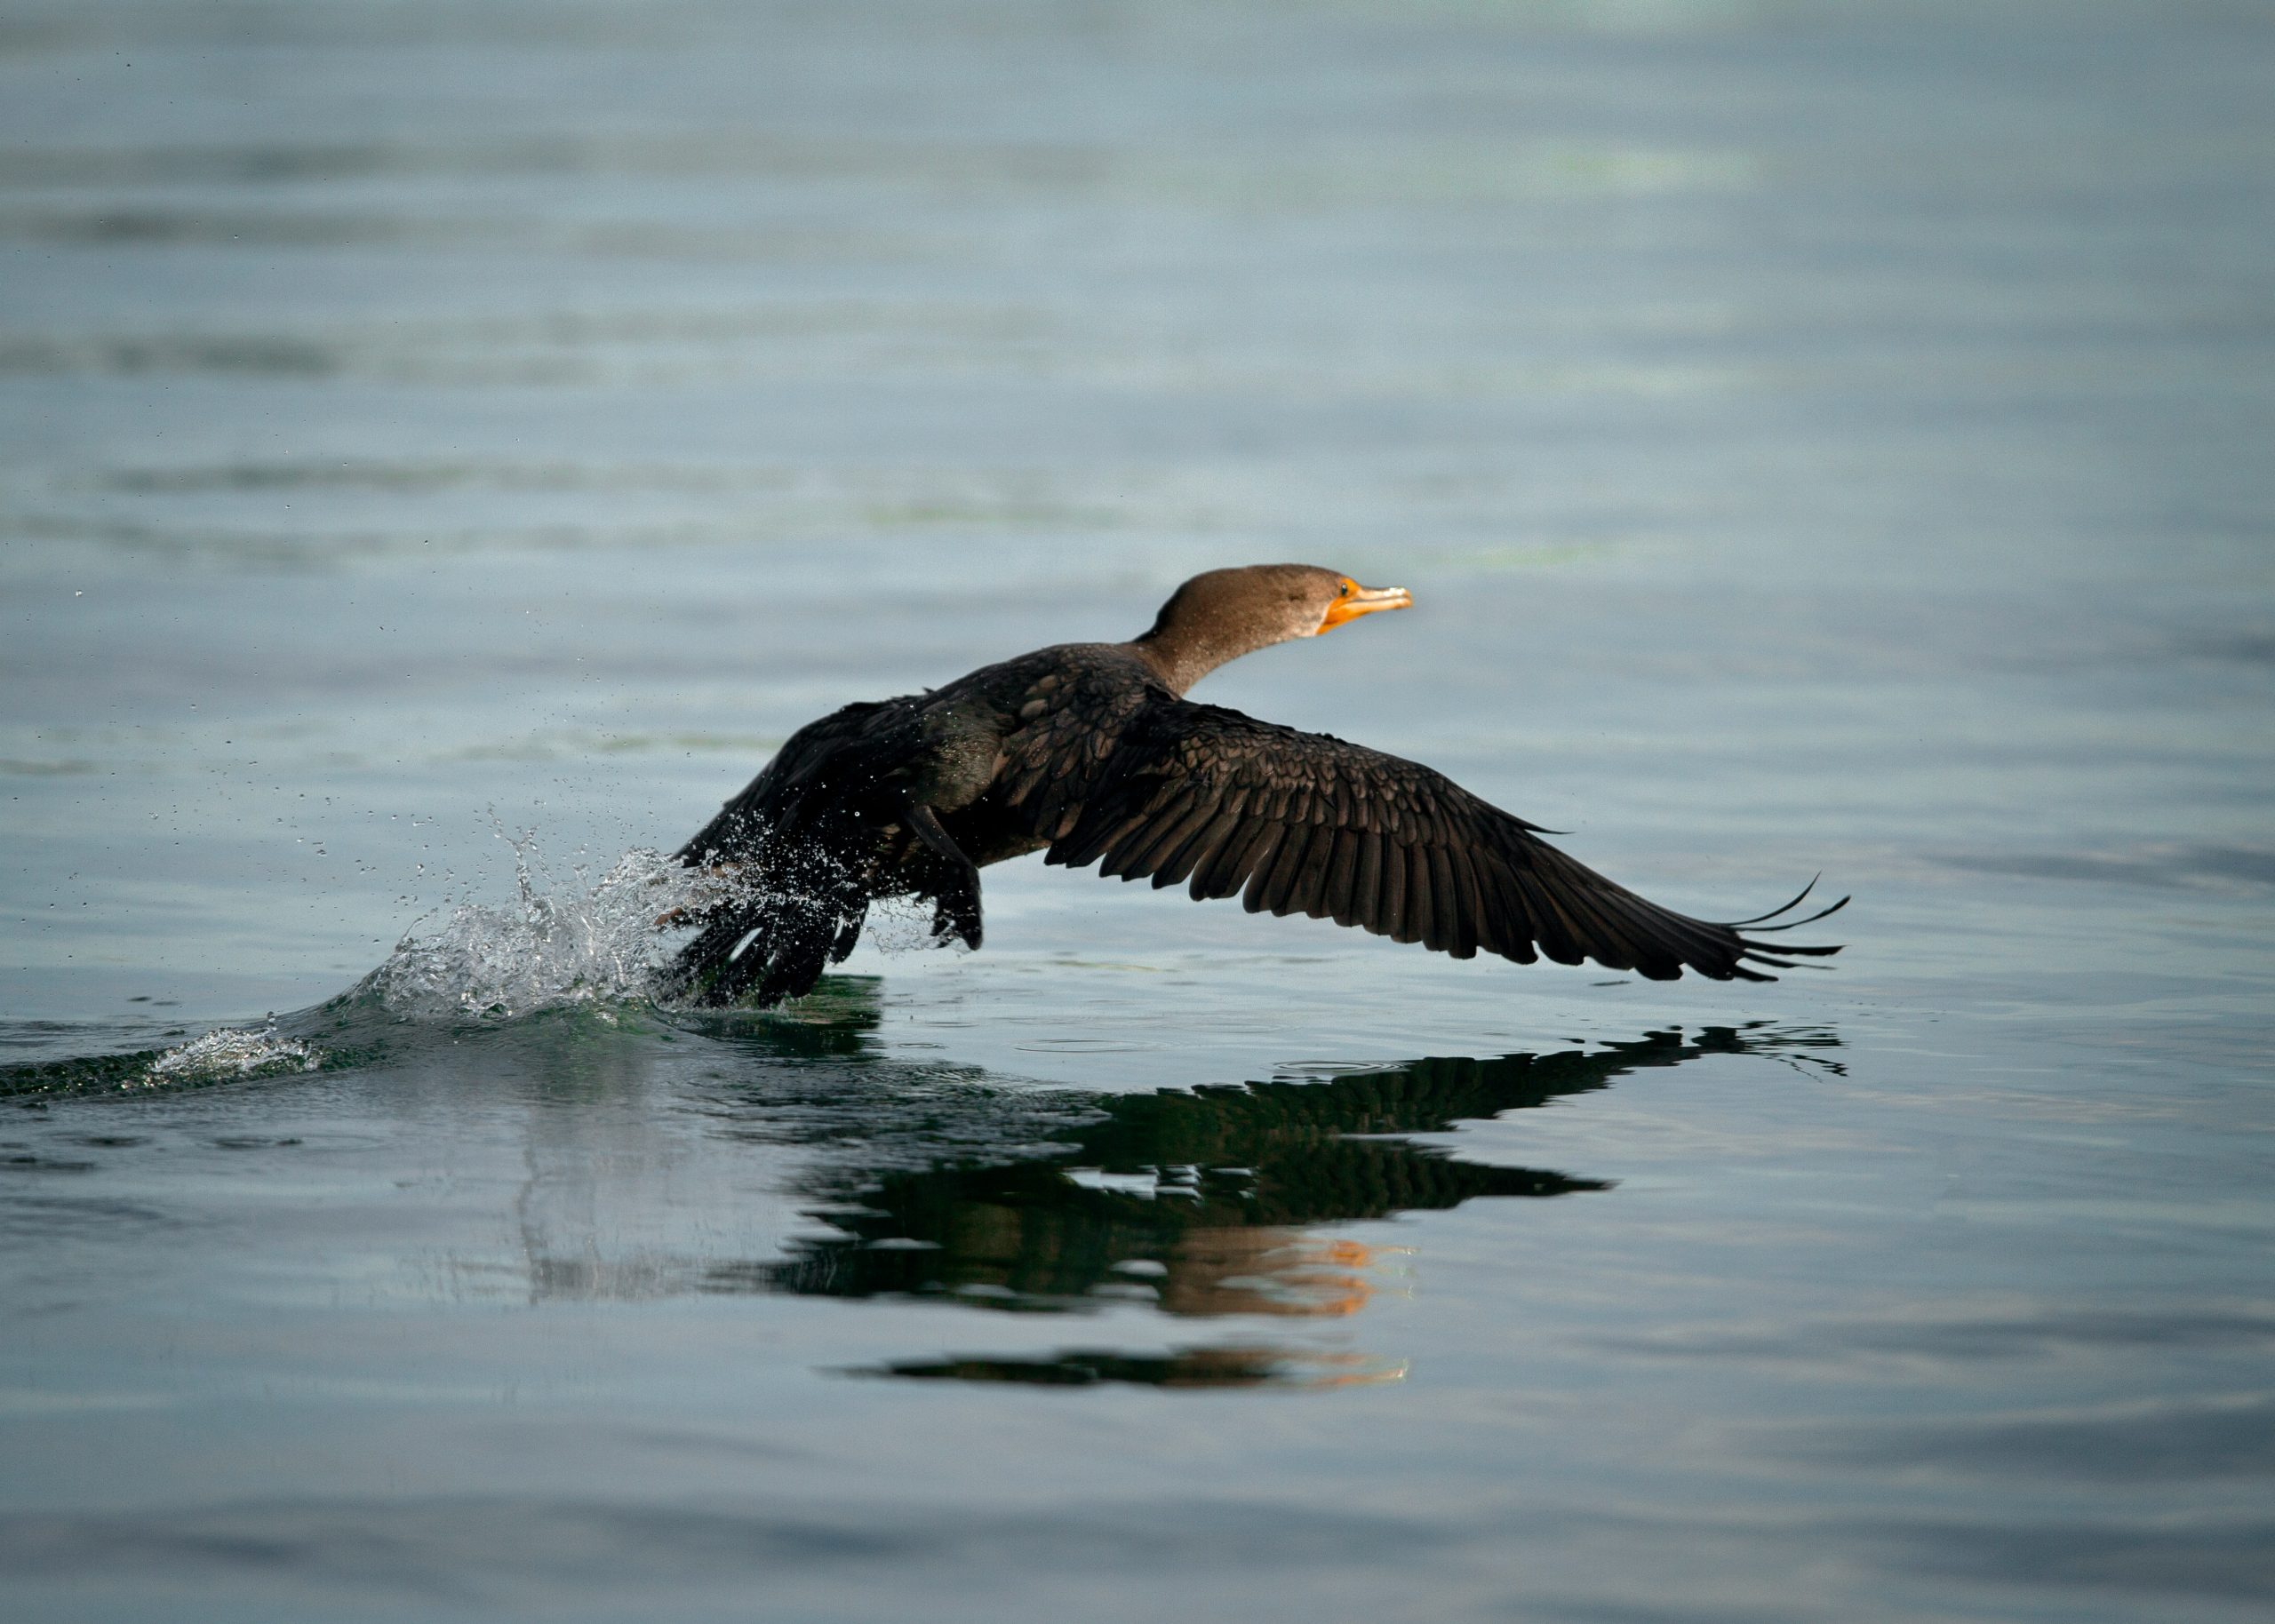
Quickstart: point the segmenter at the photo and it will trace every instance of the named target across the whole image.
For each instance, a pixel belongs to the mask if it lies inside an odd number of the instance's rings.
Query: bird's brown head
[[[1276,564],[1214,570],[1194,577],[1180,586],[1161,609],[1153,627],[1136,642],[1180,694],[1207,671],[1240,656],[1284,641],[1317,635],[1372,611],[1410,607],[1412,597],[1403,587],[1369,588],[1337,572],[1310,565]]]

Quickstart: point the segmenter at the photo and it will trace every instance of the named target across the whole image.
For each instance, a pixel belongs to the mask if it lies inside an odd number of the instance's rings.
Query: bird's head
[[[1185,581],[1165,604],[1150,636],[1206,628],[1216,641],[1245,642],[1249,649],[1318,634],[1369,612],[1410,607],[1412,596],[1404,587],[1369,588],[1336,571],[1311,565],[1273,563],[1209,571]]]
[[[1315,636],[1370,612],[1411,606],[1412,597],[1404,587],[1369,588],[1337,571],[1309,565],[1273,564],[1212,570],[1184,582],[1163,607],[1152,629],[1138,641],[1169,674],[1180,692],[1201,674],[1234,657],[1281,641]]]

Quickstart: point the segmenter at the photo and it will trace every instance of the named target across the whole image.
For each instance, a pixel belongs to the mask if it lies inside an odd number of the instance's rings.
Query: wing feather
[[[1371,929],[1379,929],[1380,906],[1383,865],[1384,836],[1371,828],[1363,828],[1358,837],[1357,871],[1352,885],[1348,915],[1337,915],[1337,924],[1360,925]]]
[[[1266,823],[1260,825],[1251,841],[1246,862],[1248,879],[1241,897],[1243,909],[1250,912],[1260,912],[1264,906],[1263,896],[1271,880],[1278,848],[1289,832],[1278,823]]]
[[[1405,852],[1408,878],[1408,919],[1413,940],[1420,941],[1429,951],[1444,951],[1449,945],[1440,922],[1429,847],[1422,843],[1407,846]]]
[[[1320,901],[1320,913],[1345,926],[1353,922],[1351,901],[1356,880],[1359,847],[1362,836],[1345,821],[1337,824],[1329,854],[1326,882]]]
[[[1538,827],[1490,805],[1427,767],[1335,738],[1265,723],[1233,711],[1159,696],[1118,720],[1106,751],[1088,738],[1078,752],[1083,769],[1070,776],[1026,768],[1011,778],[1010,804],[1049,844],[1046,861],[1169,885],[1185,882],[1195,900],[1240,896],[1249,912],[1303,912],[1466,958],[1484,950],[1519,962],[1586,960],[1663,980],[1690,971],[1715,979],[1766,979],[1764,970],[1838,951],[1837,946],[1789,946],[1742,935],[1747,927],[1769,931],[1804,898],[1742,926],[1702,920],[1665,909],[1602,877],[1544,840]]]
[[[1419,942],[1419,935],[1412,929],[1407,900],[1408,847],[1397,840],[1394,833],[1385,840],[1382,899],[1377,918],[1367,927],[1405,944]]]
[[[1203,807],[1204,815],[1188,822],[1186,833],[1163,859],[1153,876],[1153,884],[1158,889],[1183,883],[1211,856],[1225,836],[1237,827],[1237,815],[1211,804]]]

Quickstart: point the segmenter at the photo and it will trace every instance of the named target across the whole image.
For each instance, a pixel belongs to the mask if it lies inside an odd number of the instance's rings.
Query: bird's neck
[[[1175,693],[1182,697],[1194,683],[1224,664],[1283,638],[1276,635],[1262,636],[1238,627],[1187,623],[1157,626],[1127,645]]]

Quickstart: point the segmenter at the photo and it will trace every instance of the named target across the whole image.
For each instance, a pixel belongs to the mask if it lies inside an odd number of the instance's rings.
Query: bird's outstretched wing
[[[1340,740],[1261,721],[1227,708],[1162,699],[1130,718],[1073,794],[1062,776],[1032,773],[1021,786],[1038,835],[1050,840],[1045,861],[1129,880],[1150,876],[1156,888],[1186,881],[1195,900],[1241,896],[1249,911],[1326,918],[1466,959],[1483,950],[1518,961],[1594,962],[1663,981],[1688,969],[1712,979],[1774,980],[1767,971],[1838,951],[1837,946],[1794,946],[1757,938],[1831,914],[1848,900],[1805,918],[1771,925],[1807,896],[1752,920],[1704,922],[1663,908],[1596,873],[1540,839],[1537,827],[1499,809],[1426,767]]]

